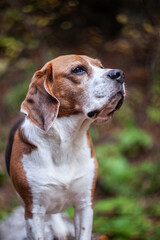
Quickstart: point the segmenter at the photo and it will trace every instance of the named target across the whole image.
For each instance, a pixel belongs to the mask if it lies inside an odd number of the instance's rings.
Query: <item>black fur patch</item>
[[[8,174],[10,175],[10,161],[12,149],[14,138],[14,134],[15,136],[16,131],[23,122],[24,120],[24,118],[23,118],[19,120],[12,128],[9,135],[8,143],[6,148],[5,157],[6,166]]]

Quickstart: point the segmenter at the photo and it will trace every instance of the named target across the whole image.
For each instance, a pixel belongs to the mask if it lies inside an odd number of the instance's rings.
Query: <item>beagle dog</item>
[[[6,152],[6,161],[7,169],[14,186],[24,205],[27,236],[28,240],[42,240],[46,239],[44,235],[44,227],[45,215],[48,214],[52,218],[53,226],[54,238],[65,239],[68,233],[66,228],[59,213],[63,212],[68,206],[73,205],[75,210],[74,223],[76,240],[91,240],[93,209],[93,199],[95,186],[98,173],[98,166],[90,136],[88,130],[91,123],[102,123],[108,120],[113,114],[122,105],[125,94],[124,79],[124,74],[121,70],[115,69],[104,68],[99,60],[80,55],[67,55],[55,58],[44,65],[41,70],[35,72],[31,81],[28,92],[25,99],[21,105],[21,112],[25,113],[25,118],[18,122],[11,132]],[[53,235],[51,238],[46,240],[53,240]]]

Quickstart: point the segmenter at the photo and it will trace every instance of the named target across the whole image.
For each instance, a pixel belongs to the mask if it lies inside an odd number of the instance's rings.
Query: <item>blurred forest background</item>
[[[29,83],[34,72],[42,67],[45,62],[59,55],[75,53],[87,55],[101,59],[104,66],[112,68],[121,68],[125,73],[126,78],[127,97],[122,107],[107,124],[99,126],[93,125],[90,131],[93,139],[100,168],[95,200],[95,210],[93,231],[107,235],[108,240],[160,240],[160,234],[160,126],[160,0],[154,0],[80,0],[0,0],[0,7],[0,125],[0,220],[4,219],[19,203],[5,170],[4,157],[5,148],[10,128],[20,116],[19,110],[28,88]],[[67,210],[72,217],[73,209]]]

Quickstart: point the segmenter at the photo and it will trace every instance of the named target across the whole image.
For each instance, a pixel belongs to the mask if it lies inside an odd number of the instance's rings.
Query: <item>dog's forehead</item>
[[[90,57],[83,55],[79,55],[86,60],[87,62],[88,60],[88,63],[94,66],[99,66],[97,67],[102,66],[102,64],[100,60],[98,59],[94,59]]]
[[[52,63],[54,71],[55,69],[57,70],[61,70],[72,67],[77,64],[77,65],[80,64],[87,65],[89,67],[94,66],[98,66],[98,67],[102,65],[100,61],[98,59],[94,59],[84,55],[63,55],[65,56],[61,56],[56,58],[51,61]]]

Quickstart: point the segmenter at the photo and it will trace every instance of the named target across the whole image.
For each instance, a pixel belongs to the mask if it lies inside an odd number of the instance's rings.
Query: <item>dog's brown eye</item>
[[[79,75],[81,75],[87,72],[86,68],[82,66],[78,66],[72,70],[72,74]]]

